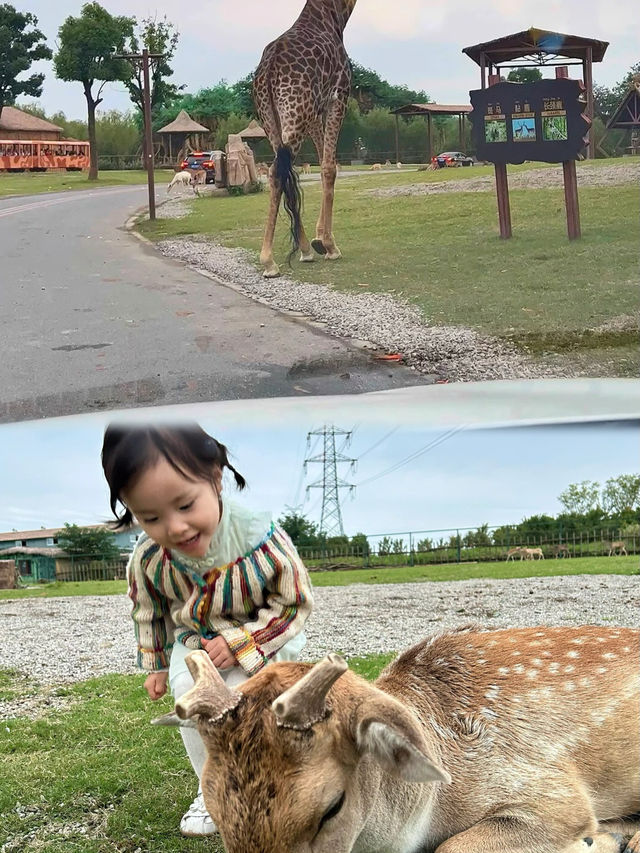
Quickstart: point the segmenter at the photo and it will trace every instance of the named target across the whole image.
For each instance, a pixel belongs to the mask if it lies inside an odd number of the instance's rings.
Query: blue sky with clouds
[[[338,468],[344,482],[359,484],[352,499],[346,491],[341,495],[345,532],[394,533],[516,522],[531,514],[560,512],[557,496],[571,481],[600,480],[638,470],[639,422],[610,422],[483,429],[430,429],[395,412],[386,419],[368,419],[364,406],[360,416],[333,420],[336,426],[353,432],[352,443],[341,452],[360,461],[354,474],[345,463]],[[85,524],[106,520],[109,513],[107,492],[98,458],[106,417],[95,415],[0,425],[0,531],[61,526],[67,521]],[[248,419],[242,407],[236,416],[228,403],[221,416],[198,418],[203,427],[229,447],[234,465],[248,480],[250,489],[236,498],[254,509],[270,509],[277,517],[289,506],[300,505],[306,517],[319,522],[320,489],[311,489],[308,502],[303,503],[307,486],[321,478],[321,464],[309,464],[307,476],[302,470],[305,457],[321,453],[321,444],[307,446],[307,432],[323,427],[322,420],[304,412],[284,418]]]
[[[594,67],[594,82],[609,86],[620,80],[639,58],[640,27],[636,0],[566,0],[561,5],[554,0],[459,0],[455,3],[434,3],[423,0],[404,0],[394,3],[383,0],[359,0],[344,37],[352,59],[374,70],[390,82],[425,91],[438,103],[468,103],[468,91],[479,86],[479,68],[461,52],[463,47],[534,27],[610,41],[604,61]],[[246,0],[239,6],[226,0],[206,0],[177,6],[167,0],[104,0],[103,5],[112,13],[138,17],[167,17],[180,31],[180,43],[174,59],[174,81],[192,92],[225,79],[231,83],[253,71],[266,44],[290,26],[304,4],[302,0]],[[41,104],[49,114],[61,109],[69,118],[85,118],[86,104],[80,85],[56,81],[49,61],[38,64],[47,76]],[[77,0],[56,0],[55,4],[44,0],[13,0],[17,8],[35,13],[51,47],[55,50],[58,28],[68,15],[78,16],[82,3]],[[101,109],[128,109],[131,104],[122,86],[109,83]]]

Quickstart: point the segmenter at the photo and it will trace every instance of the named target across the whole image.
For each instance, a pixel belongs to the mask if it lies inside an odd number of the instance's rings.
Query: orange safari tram
[[[4,140],[0,138],[0,172],[45,172],[49,170],[81,171],[89,168],[90,160],[90,145],[88,141],[66,140],[18,140],[14,139]]]

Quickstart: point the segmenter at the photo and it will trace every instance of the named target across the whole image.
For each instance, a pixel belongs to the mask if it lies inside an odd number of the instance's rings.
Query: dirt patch
[[[480,177],[457,180],[450,180],[368,190],[363,194],[383,197],[464,192],[489,192],[495,190],[495,179],[492,174]],[[579,187],[604,187],[637,184],[640,179],[640,163],[631,163],[606,166],[598,166],[583,164],[577,164],[577,178]],[[552,166],[509,174],[509,189],[543,189],[563,187],[563,170],[561,166]]]

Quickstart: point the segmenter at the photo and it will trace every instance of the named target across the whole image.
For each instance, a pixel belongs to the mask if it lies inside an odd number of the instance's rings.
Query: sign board
[[[587,136],[591,122],[584,112],[586,108],[586,93],[581,81],[565,78],[559,78],[527,83],[502,82],[470,93],[473,110],[469,115],[477,159],[499,164],[519,164],[525,161],[539,161],[558,163],[578,159],[589,141]]]

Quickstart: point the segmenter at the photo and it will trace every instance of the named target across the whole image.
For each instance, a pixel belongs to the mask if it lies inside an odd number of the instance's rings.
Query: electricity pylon
[[[322,478],[306,487],[307,491],[312,488],[322,488],[322,505],[320,525],[320,532],[328,537],[339,536],[344,536],[344,532],[339,499],[339,489],[348,488],[353,491],[356,487],[339,479],[337,471],[338,463],[349,462],[353,472],[357,460],[349,458],[336,451],[336,436],[346,436],[346,446],[350,441],[352,433],[332,426],[326,426],[321,429],[309,432],[307,438],[308,445],[312,435],[323,436],[323,453],[305,459],[304,466],[306,472],[308,462],[318,462],[323,464]]]

